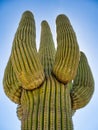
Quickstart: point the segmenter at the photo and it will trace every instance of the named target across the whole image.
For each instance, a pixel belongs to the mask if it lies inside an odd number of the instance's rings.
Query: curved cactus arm
[[[71,93],[72,103],[72,109],[74,110],[84,107],[90,100],[92,96],[94,89],[94,81],[93,76],[91,71],[86,57],[84,53],[82,52],[81,51],[81,55],[79,64],[76,77],[75,78],[73,82],[73,85]]]
[[[51,31],[49,26],[47,22],[46,21],[42,21],[41,26],[41,33],[40,44],[39,53],[39,57],[40,59],[45,72],[45,75],[46,77],[50,75],[51,73],[52,68],[54,61],[55,56],[55,52],[54,41],[53,40]]]
[[[56,25],[57,35],[57,50],[56,54],[55,61],[53,68],[53,72],[56,77],[61,81],[64,83],[68,83],[70,81],[75,77],[79,61],[80,54],[79,53],[79,49],[75,33],[72,27],[68,18],[64,15],[59,15],[56,20],[56,23],[57,27]]]
[[[12,51],[11,55],[12,65],[17,76],[21,83],[23,88],[28,90],[32,90],[40,86],[42,83],[44,79],[44,72],[41,63],[40,63],[36,48],[35,40],[36,36],[35,31],[35,23],[34,18],[32,13],[28,11],[26,11],[22,16],[20,23],[18,28],[13,42]]]
[[[15,72],[14,74],[13,68],[11,63],[11,59],[9,59],[8,63],[5,70],[3,81],[4,90],[6,94],[10,99],[11,100],[16,103],[19,104],[20,104],[20,99],[22,90],[21,85],[21,84],[17,78]]]

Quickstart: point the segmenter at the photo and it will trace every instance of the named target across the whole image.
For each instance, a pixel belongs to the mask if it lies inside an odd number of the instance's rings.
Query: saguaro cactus
[[[68,18],[64,15],[59,15],[56,20],[57,38],[57,50],[55,50],[54,43],[49,25],[46,21],[42,21],[41,26],[41,32],[40,45],[39,52],[37,52],[36,45],[36,37],[34,17],[30,11],[23,12],[23,14],[13,41],[12,51],[7,65],[5,70],[3,82],[5,94],[14,102],[18,104],[17,111],[18,118],[21,120],[21,130],[73,130],[73,126],[72,119],[73,114],[76,110],[85,106],[90,100],[92,96],[94,89],[94,82],[92,74],[86,57],[84,53],[79,50],[79,48],[74,30],[73,29]]]

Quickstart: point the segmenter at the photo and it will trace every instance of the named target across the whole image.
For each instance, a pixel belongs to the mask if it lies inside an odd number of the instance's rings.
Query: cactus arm
[[[81,55],[79,64],[76,77],[75,78],[73,82],[73,85],[71,93],[72,101],[72,106],[73,110],[74,110],[84,107],[90,100],[94,91],[94,81],[93,76],[91,71],[86,57],[84,53],[82,52],[81,51]]]
[[[8,63],[5,70],[3,81],[4,90],[6,94],[9,98],[10,100],[18,104],[20,104],[20,100],[22,89],[21,84],[17,78],[15,72],[14,74],[13,68],[11,63],[11,59],[9,59]]]
[[[48,21],[42,21],[41,26],[41,34],[40,41],[39,56],[40,60],[44,69],[45,75],[47,78],[51,73],[52,67],[54,62],[55,54],[55,50],[54,41],[53,40],[51,31],[49,26],[47,22]]]
[[[16,33],[13,43],[12,51],[11,55],[12,65],[17,76],[21,83],[23,88],[29,90],[34,89],[40,86],[42,83],[44,79],[44,72],[41,64],[39,60],[36,48],[35,39],[36,36],[35,31],[35,23],[34,18],[31,12],[27,11],[22,15],[22,18],[19,24],[19,26]]]
[[[70,81],[75,77],[77,68],[78,67],[79,59],[79,49],[77,41],[74,30],[73,29],[68,18],[64,15],[59,15],[56,20],[56,23],[57,27],[56,25],[57,35],[57,50],[56,54],[55,61],[53,68],[53,72],[56,77],[61,81],[64,83],[68,83]]]

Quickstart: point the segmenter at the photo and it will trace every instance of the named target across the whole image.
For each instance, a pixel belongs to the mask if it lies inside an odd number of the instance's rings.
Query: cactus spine
[[[3,82],[5,94],[14,102],[18,104],[17,111],[17,115],[21,122],[21,130],[73,130],[73,126],[72,119],[73,114],[76,110],[85,106],[90,100],[93,94],[94,90],[94,80],[86,57],[84,53],[79,50],[79,48],[74,30],[73,29],[67,16],[63,15],[59,15],[56,20],[57,40],[57,52],[55,49],[54,43],[51,31],[47,21],[42,21],[41,26],[41,32],[40,45],[39,52],[37,52],[36,45],[36,31],[34,17],[30,11],[23,12],[23,14],[16,33],[13,43],[11,54],[7,65],[5,70]]]

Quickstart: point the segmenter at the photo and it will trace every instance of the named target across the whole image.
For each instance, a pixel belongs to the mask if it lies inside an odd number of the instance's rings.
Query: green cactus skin
[[[77,109],[81,108],[88,104],[93,94],[94,90],[94,81],[93,76],[91,71],[86,57],[84,53],[80,51],[74,31],[72,27],[68,18],[63,14],[58,16],[56,20],[57,36],[57,52],[55,49],[54,43],[51,31],[47,21],[42,21],[41,26],[41,30],[40,47],[38,53],[36,47],[36,40],[35,42],[36,37],[34,17],[30,11],[23,12],[22,18],[19,24],[13,43],[11,54],[7,65],[5,70],[3,82],[4,90],[6,94],[13,102],[18,104],[17,111],[17,115],[21,122],[21,130],[73,130],[73,126],[72,117],[74,113]]]

